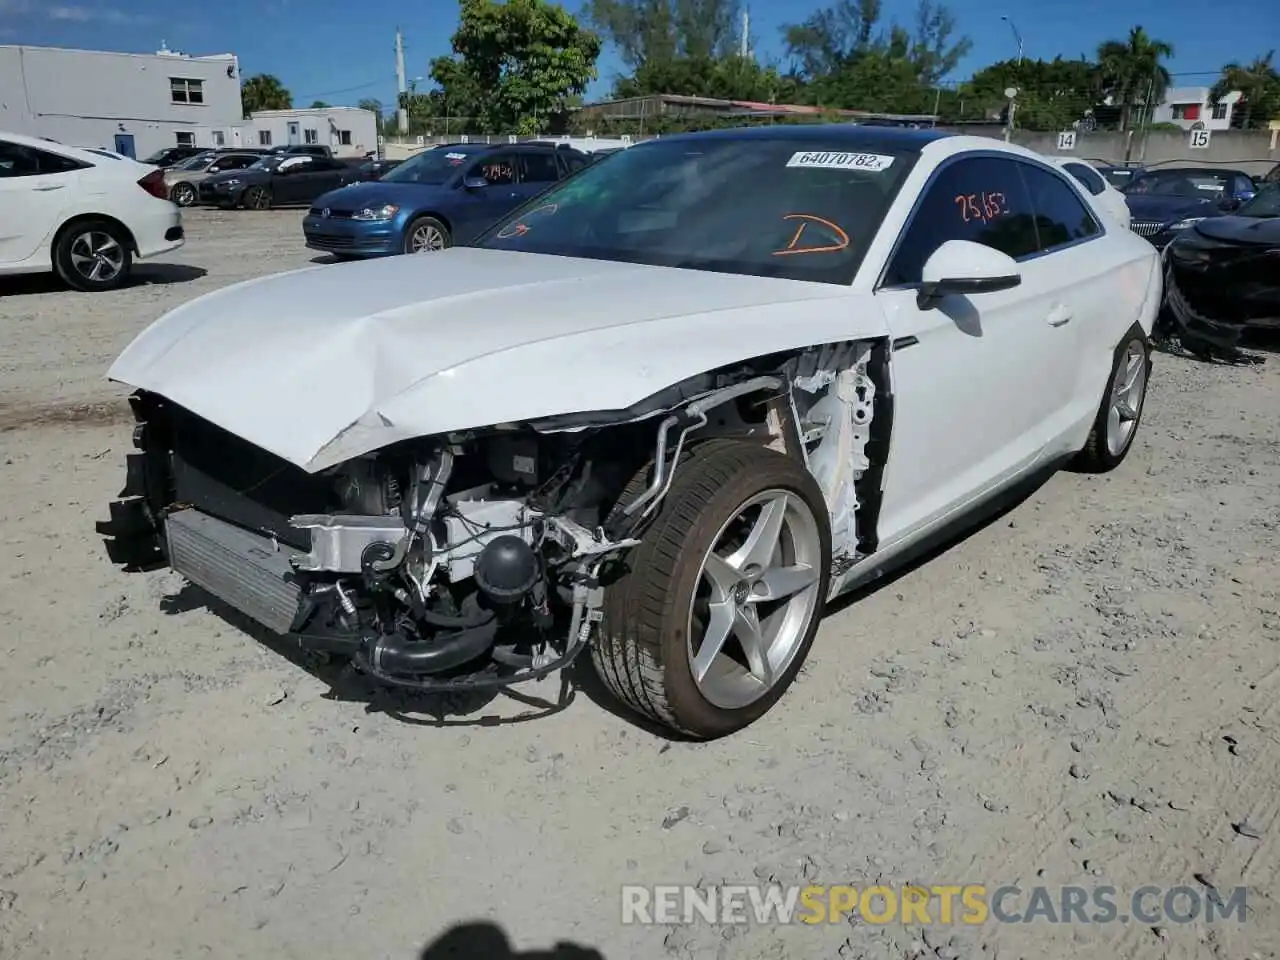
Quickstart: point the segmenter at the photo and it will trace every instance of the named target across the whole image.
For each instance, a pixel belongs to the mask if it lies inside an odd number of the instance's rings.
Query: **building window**
[[[1227,102],[1219,102],[1214,105],[1212,117],[1216,120],[1223,120],[1228,118],[1230,106]]]
[[[171,78],[171,102],[185,104],[204,104],[203,89],[203,81],[198,79]]]
[[[1174,104],[1172,107],[1172,118],[1175,120],[1198,120],[1200,117],[1201,104]]]
[[[352,143],[352,135],[350,130],[339,130],[339,144],[345,146],[350,146]]]
[[[309,145],[318,143],[318,135],[316,130],[312,128],[308,128],[304,130],[304,142]]]
[[[216,147],[221,147],[225,146],[225,136],[223,131],[219,130],[215,130],[211,132],[213,145]]]
[[[270,130],[258,130],[258,137],[259,145],[264,147],[272,145],[272,135]]]
[[[195,134],[192,132],[176,132],[176,142],[178,147],[195,147]]]

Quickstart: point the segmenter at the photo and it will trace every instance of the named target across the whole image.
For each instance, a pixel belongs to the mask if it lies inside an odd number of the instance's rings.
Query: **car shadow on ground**
[[[475,921],[455,925],[425,947],[416,960],[605,960],[604,955],[596,949],[568,942],[559,942],[550,948],[521,952],[515,951],[506,935],[501,928],[487,921]]]
[[[150,285],[166,285],[190,282],[206,276],[208,271],[204,268],[183,264],[142,262],[135,265],[129,278],[119,289],[127,289]],[[0,297],[16,295],[31,295],[75,292],[53,273],[44,273],[11,277],[0,280]]]
[[[450,694],[427,694],[387,686],[359,672],[348,661],[303,649],[295,639],[275,634],[194,584],[187,583],[176,593],[161,599],[161,611],[172,616],[199,609],[206,609],[232,628],[247,635],[330,687],[323,698],[337,701],[365,703],[367,712],[383,714],[407,724],[430,727],[493,727],[540,720],[570,708],[579,692],[598,707],[664,741],[683,742],[690,738],[638,714],[620,702],[605,687],[585,651],[570,667],[535,682],[536,696],[526,688]],[[829,617],[882,590],[999,520],[1023,503],[1062,468],[1057,464],[1040,470],[982,506],[924,552],[884,576],[828,604],[824,616]],[[483,712],[491,705],[504,700],[528,708],[513,715],[507,702],[501,711]]]

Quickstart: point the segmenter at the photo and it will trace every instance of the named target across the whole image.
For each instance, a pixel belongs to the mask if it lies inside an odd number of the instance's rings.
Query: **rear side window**
[[[521,178],[523,182],[532,183],[550,183],[559,180],[559,173],[554,155],[549,151],[536,153],[530,152],[519,154],[522,169]]]
[[[590,155],[574,152],[567,152],[562,158],[566,166],[568,173],[572,173],[586,166],[592,161]]]
[[[1019,163],[1035,215],[1035,224],[1041,252],[1047,252],[1065,245],[1090,238],[1101,233],[1101,228],[1091,209],[1063,177],[1055,171],[1028,163]]]
[[[1064,168],[1094,196],[1101,194],[1105,188],[1105,182],[1099,173],[1087,164],[1081,163],[1067,163]]]
[[[971,157],[951,163],[938,174],[917,206],[889,266],[885,280],[886,285],[912,284],[921,282],[924,263],[943,243],[952,240],[964,240],[983,244],[1017,259],[1037,253],[1039,249],[1034,212],[1016,161],[997,157]]]
[[[85,165],[59,155],[13,143],[0,141],[0,177],[21,177],[45,175],[68,172],[83,168]]]

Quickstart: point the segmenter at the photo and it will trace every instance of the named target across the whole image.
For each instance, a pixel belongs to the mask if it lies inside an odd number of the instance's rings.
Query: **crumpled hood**
[[[1235,216],[1227,216],[1204,221],[1194,226],[1198,233],[1211,238],[1231,242],[1280,246],[1280,218],[1270,218]],[[1277,279],[1280,279],[1280,257],[1276,259]]]
[[[426,200],[442,191],[441,187],[429,185],[374,181],[365,181],[338,188],[319,197],[311,206],[321,208],[328,207],[341,210],[357,210],[367,207],[375,207],[388,204],[405,205]]]
[[[1125,199],[1134,220],[1168,224],[1184,218],[1195,216],[1201,217],[1216,216],[1220,213],[1216,198],[1205,198],[1174,196],[1154,196],[1139,194],[1126,194]]]
[[[833,285],[471,248],[454,248],[445,252],[310,268],[246,282],[197,298],[155,321],[130,344],[110,368],[107,378],[155,393],[312,472],[401,440],[476,427],[587,411],[625,408],[676,382],[728,363],[797,346],[885,334],[884,316],[871,296]]]

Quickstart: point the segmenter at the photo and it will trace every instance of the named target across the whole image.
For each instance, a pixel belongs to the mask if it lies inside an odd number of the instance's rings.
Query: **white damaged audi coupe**
[[[335,655],[384,684],[427,692],[491,690],[558,672],[585,651],[610,691],[640,714],[696,739],[722,737],[754,722],[781,698],[806,660],[826,602],[893,569],[964,526],[1018,481],[1061,465],[1099,473],[1119,466],[1134,442],[1151,369],[1149,338],[1163,295],[1159,258],[1148,242],[1097,215],[1078,182],[1034,153],[999,141],[928,131],[835,125],[755,128],[663,137],[601,159],[528,201],[464,247],[357,263],[322,265],[241,283],[193,300],[154,322],[116,359],[107,377],[133,389],[134,433],[124,489],[101,526],[112,561],[134,570],[168,567],[274,632]],[[456,173],[461,202],[484,203],[487,186],[464,163]]]

